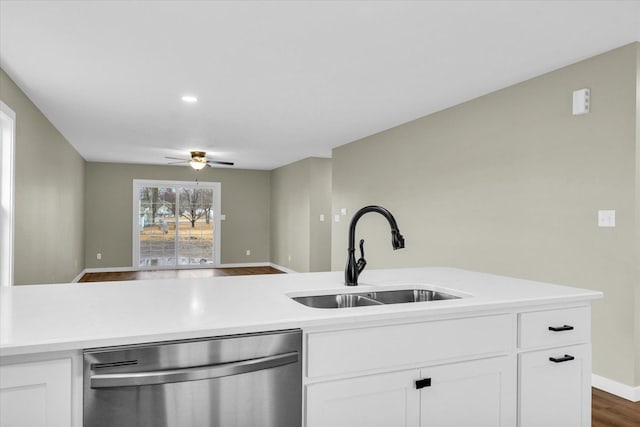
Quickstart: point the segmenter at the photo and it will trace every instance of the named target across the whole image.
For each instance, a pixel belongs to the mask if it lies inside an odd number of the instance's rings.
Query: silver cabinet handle
[[[95,389],[100,388],[123,387],[150,385],[200,380],[234,375],[272,368],[298,362],[298,352],[290,352],[272,356],[222,364],[159,371],[107,374],[98,374],[90,376],[90,388]]]

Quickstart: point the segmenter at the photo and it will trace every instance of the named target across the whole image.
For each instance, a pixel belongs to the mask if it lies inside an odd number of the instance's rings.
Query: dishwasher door
[[[116,347],[89,349],[84,351],[84,427],[299,427],[302,423],[302,392],[301,359],[302,335],[300,330],[284,331]]]

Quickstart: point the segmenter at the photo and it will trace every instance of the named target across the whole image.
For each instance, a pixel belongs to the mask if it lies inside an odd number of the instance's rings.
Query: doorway
[[[133,266],[138,269],[210,268],[220,265],[220,230],[221,208],[220,204],[221,184],[209,182],[158,181],[153,180],[133,180]]]

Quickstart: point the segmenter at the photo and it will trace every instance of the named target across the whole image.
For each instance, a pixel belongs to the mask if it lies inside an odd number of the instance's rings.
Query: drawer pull
[[[420,389],[431,386],[431,378],[424,378],[426,379],[416,380],[415,383],[416,389]]]
[[[551,326],[547,328],[551,331],[557,332],[573,330],[574,328],[573,326],[567,325],[562,325],[564,326],[556,327]]]
[[[564,357],[559,358],[549,357],[549,360],[555,363],[560,363],[574,360],[576,358],[573,356],[565,354]]]

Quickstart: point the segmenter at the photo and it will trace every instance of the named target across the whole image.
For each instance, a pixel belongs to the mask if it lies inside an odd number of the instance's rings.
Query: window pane
[[[175,209],[176,193],[174,188],[166,187],[142,187],[139,192],[140,259],[140,266],[168,266],[175,265]]]
[[[180,208],[180,214],[178,236],[178,261],[179,265],[214,264],[213,243],[214,239],[213,202],[213,189],[193,187],[195,188],[181,188],[179,200]]]

